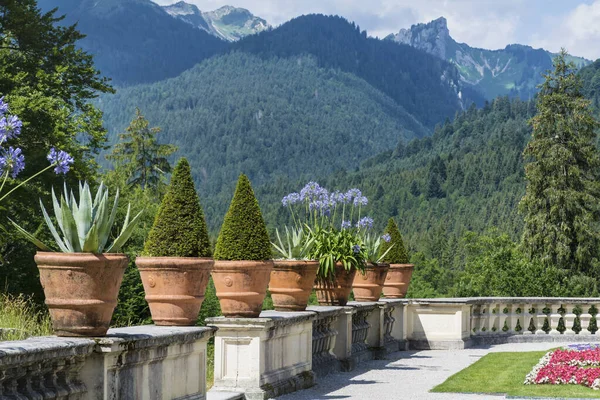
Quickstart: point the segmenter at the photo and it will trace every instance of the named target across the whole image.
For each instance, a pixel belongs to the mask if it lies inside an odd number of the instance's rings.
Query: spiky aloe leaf
[[[34,236],[21,227],[12,220],[8,218],[12,225],[16,228],[18,232],[28,240],[32,242],[36,247],[43,251],[51,251],[50,248]]]
[[[69,243],[71,248],[73,252],[81,252],[81,247],[78,236],[76,224],[75,220],[74,220],[72,211],[66,203],[65,199],[61,197],[61,205],[63,221],[63,225],[65,230],[65,243]],[[74,200],[73,196],[71,199]]]
[[[82,247],[82,251],[84,252],[101,253],[101,250],[99,249],[98,230],[98,225],[93,225],[89,231],[85,239],[84,243]]]
[[[57,199],[54,189],[53,187],[52,189],[52,198],[55,217],[59,226],[60,230],[64,233],[63,225],[62,220],[62,213],[61,209],[60,204]]]
[[[89,186],[86,181],[83,185],[79,184],[79,200],[80,200],[78,208],[73,210],[73,217],[75,221],[77,230],[80,247],[82,248],[86,247],[86,241],[93,222],[92,202],[92,198]]]
[[[117,188],[117,190],[114,201],[112,210],[108,221],[107,226],[106,232],[102,232],[102,236],[100,240],[100,248],[104,249],[108,240],[113,225],[116,217],[118,203],[119,197],[119,191]],[[128,215],[129,213],[129,208],[128,210]]]
[[[43,204],[40,199],[40,204],[45,221],[61,251],[66,252],[72,252],[74,251],[69,242],[63,241],[53,224]]]
[[[138,219],[142,215],[143,211],[142,209],[129,223],[128,218],[125,219],[128,224],[125,224],[121,232],[110,247],[107,250],[108,253],[115,252],[119,252],[124,243],[128,240],[137,224]],[[129,215],[129,207],[128,211],[127,218]]]

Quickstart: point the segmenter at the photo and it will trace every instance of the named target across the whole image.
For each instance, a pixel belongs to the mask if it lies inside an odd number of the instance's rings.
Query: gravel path
[[[436,350],[400,352],[389,355],[387,360],[376,360],[363,363],[356,370],[346,373],[335,373],[318,380],[318,384],[312,388],[280,397],[281,400],[358,399],[391,400],[417,400],[426,399],[439,400],[504,399],[504,396],[429,393],[430,389],[443,382],[450,376],[469,366],[483,356],[491,352],[524,351],[542,351],[557,347],[557,343],[521,343],[497,345],[484,348],[477,348],[461,350],[443,351]]]

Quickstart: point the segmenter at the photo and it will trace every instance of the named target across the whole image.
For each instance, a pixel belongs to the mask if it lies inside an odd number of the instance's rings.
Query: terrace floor
[[[557,343],[515,343],[472,348],[463,350],[435,350],[398,352],[389,355],[387,360],[376,360],[362,363],[352,372],[331,374],[318,379],[317,385],[312,388],[280,397],[281,400],[335,400],[339,399],[408,400],[449,400],[504,399],[504,396],[431,393],[429,391],[452,375],[469,366],[483,356],[491,352],[541,351],[557,347]]]

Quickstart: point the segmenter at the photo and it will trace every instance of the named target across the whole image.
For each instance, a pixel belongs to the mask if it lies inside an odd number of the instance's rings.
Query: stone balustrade
[[[144,326],[110,330],[108,337],[99,339],[33,338],[18,342],[0,342],[0,398],[13,399],[202,399],[206,398],[233,399],[263,399],[306,388],[331,371],[349,371],[364,361],[383,357],[390,352],[412,349],[459,349],[471,346],[518,341],[600,341],[596,319],[600,305],[600,299],[540,298],[455,298],[451,299],[387,299],[366,303],[351,302],[345,307],[311,306],[304,312],[288,312],[264,311],[258,319],[230,318],[215,318],[207,320],[208,328],[163,328]],[[215,387],[205,393],[206,343],[214,334],[215,340]]]
[[[164,328],[152,326],[139,326],[129,328],[111,329],[106,337],[97,339],[40,337],[19,341],[0,342],[0,399],[71,400],[147,399],[151,400],[192,399],[206,399],[206,370],[207,342],[214,334],[215,329],[195,327],[183,328]]]

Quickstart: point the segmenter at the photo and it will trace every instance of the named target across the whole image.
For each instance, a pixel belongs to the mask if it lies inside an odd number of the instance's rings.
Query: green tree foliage
[[[157,136],[161,129],[157,127],[149,128],[149,122],[142,114],[139,108],[136,108],[136,115],[127,128],[125,133],[119,134],[119,142],[113,146],[112,153],[106,158],[121,167],[129,177],[127,181],[128,184],[139,185],[142,189],[149,187],[153,190],[158,190],[158,186],[162,183],[162,176],[167,173],[171,173],[171,167],[167,158],[178,149],[172,145],[158,143],[156,136]]]
[[[427,126],[432,127],[462,108],[457,89],[462,87],[456,67],[434,56],[406,45],[399,45],[391,41],[368,38],[367,33],[354,24],[339,16],[327,16],[314,14],[297,17],[273,30],[250,36],[232,45],[233,49],[258,54],[265,58],[298,56],[304,54],[310,54],[316,57],[320,67],[338,69],[356,75],[386,94]],[[482,98],[468,90],[464,90],[465,103],[483,102]],[[474,96],[469,98],[468,93]]]
[[[532,262],[523,254],[518,244],[511,240],[508,235],[494,232],[484,235],[479,235],[469,231],[463,239],[466,252],[465,261],[465,269],[461,272],[456,285],[455,294],[462,297],[485,296],[493,297],[498,296],[524,297],[529,296],[549,297],[558,296],[565,291],[560,289],[561,275],[559,269],[552,266],[546,267],[536,261]]]
[[[243,173],[239,178],[230,207],[225,217],[216,245],[214,257],[218,260],[266,260],[271,259],[271,244],[258,202],[253,191],[249,179]]]
[[[94,67],[92,56],[78,49],[74,44],[83,36],[73,27],[57,27],[58,20],[51,15],[42,13],[38,10],[35,0],[9,0],[0,3],[0,96],[5,96],[11,107],[11,111],[23,120],[24,125],[21,136],[11,141],[9,145],[22,148],[26,158],[26,168],[21,176],[29,176],[49,165],[46,156],[51,147],[62,149],[74,156],[75,160],[72,170],[66,177],[68,185],[75,186],[78,179],[94,181],[97,175],[96,155],[105,144],[105,131],[102,126],[101,113],[90,102],[98,92],[108,92],[112,90]],[[0,249],[5,263],[0,268],[0,288],[13,293],[39,294],[41,300],[41,290],[33,258],[34,248],[17,237],[14,231],[0,233]],[[63,179],[48,171],[18,190],[0,210],[0,221],[5,221],[8,216],[29,231],[42,230],[42,220],[39,208],[39,197],[46,201],[51,187],[62,187]],[[5,190],[18,182],[7,182]]]
[[[582,68],[579,74],[581,77],[583,84],[583,92],[586,97],[591,100],[592,105],[597,113],[600,113],[600,58],[590,65],[584,68]]]
[[[264,59],[239,52],[208,60],[176,78],[158,83],[120,90],[115,96],[103,97],[101,105],[106,113],[105,123],[111,133],[111,141],[116,144],[116,133],[124,130],[138,105],[152,123],[161,125],[161,142],[177,145],[181,155],[189,160],[197,189],[207,197],[203,202],[210,227],[218,229],[229,204],[240,171],[244,171],[256,185],[279,178],[309,180],[319,174],[325,174],[344,169],[353,169],[367,158],[385,150],[397,142],[427,135],[428,131],[399,105],[364,81],[348,73],[320,68],[313,57],[303,56],[286,59]]]
[[[394,219],[390,218],[384,233],[389,234],[391,238],[390,242],[383,241],[380,250],[380,254],[384,254],[387,250],[388,252],[382,261],[392,264],[405,264],[409,263],[409,259],[402,236]]]
[[[116,85],[123,86],[140,83],[153,82],[176,76],[205,59],[227,48],[227,43],[168,14],[150,0],[39,0],[40,6],[47,11],[58,7],[57,15],[66,14],[64,23],[71,24],[77,23],[78,29],[87,36],[77,43],[85,50],[96,55],[96,63],[103,75],[111,78]]]
[[[176,166],[168,190],[162,201],[161,205],[145,245],[144,252],[147,256],[163,257],[167,256],[176,257],[211,257],[211,251],[205,219],[194,185],[189,164],[184,157]]]
[[[542,86],[537,105],[539,113],[532,119],[533,131],[532,139],[523,153],[529,162],[525,167],[527,190],[519,206],[525,218],[523,245],[527,255],[532,259],[538,259],[545,265],[581,272],[597,274],[596,267],[598,262],[600,209],[598,201],[600,197],[600,160],[595,142],[596,136],[594,130],[598,125],[592,116],[588,100],[582,95],[580,78],[575,74],[575,66],[566,62],[567,53],[563,50],[554,60],[554,70],[545,76],[546,80]]]

